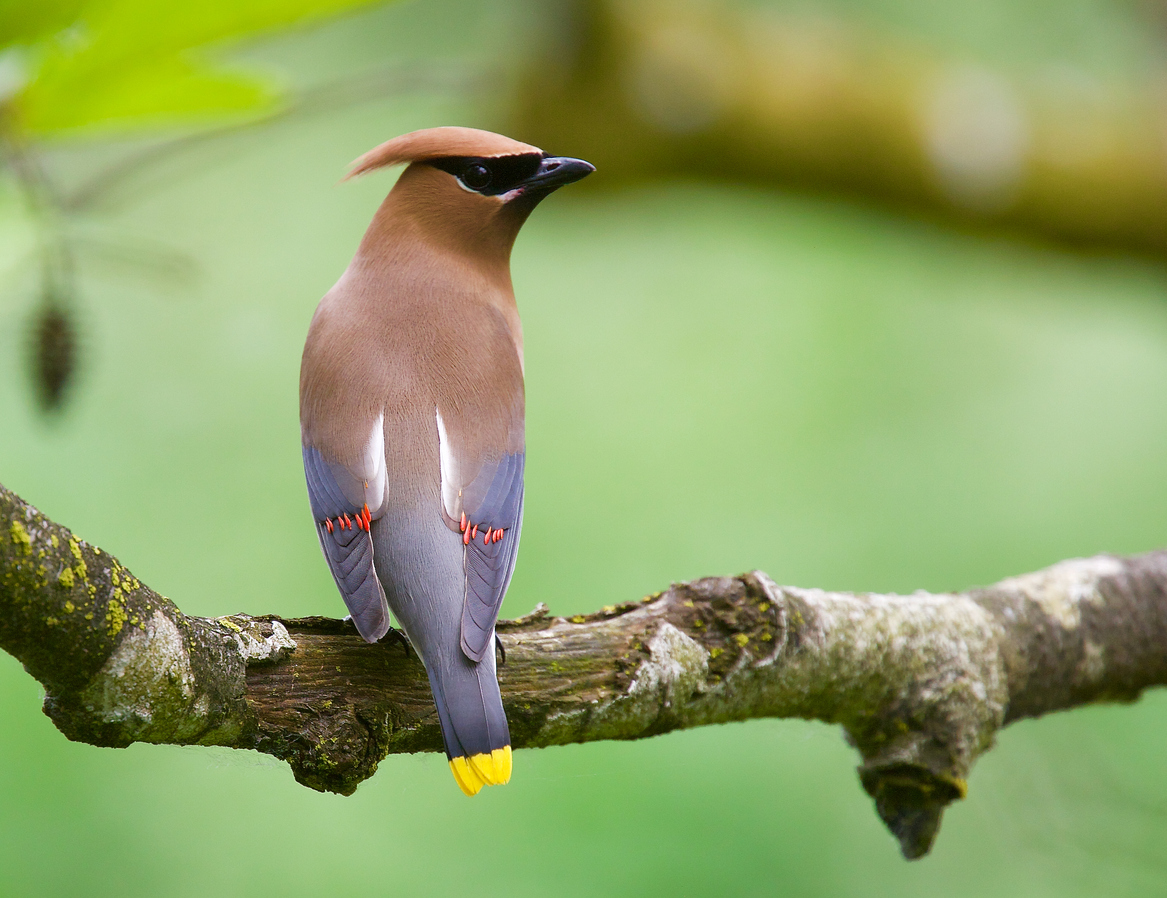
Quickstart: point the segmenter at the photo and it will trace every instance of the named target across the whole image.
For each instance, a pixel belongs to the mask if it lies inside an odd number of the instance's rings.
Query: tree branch
[[[637,739],[682,728],[762,717],[800,717],[841,724],[861,755],[860,780],[909,859],[929,851],[946,804],[965,795],[968,771],[1006,723],[1099,700],[1133,701],[1145,687],[1167,682],[1167,550],[1127,559],[1105,556],[1063,562],[1048,569],[961,594],[875,595],[777,586],[762,572],[676,584],[663,593],[572,618],[550,617],[544,608],[498,626],[507,661],[498,672],[516,749],[604,739]],[[440,732],[424,669],[399,643],[366,646],[349,623],[323,618],[285,619],[274,616],[190,617],[134,577],[114,557],[79,539],[0,486],[0,645],[46,687],[45,712],[68,738],[108,747],[140,742],[217,745],[262,751],[288,761],[297,780],[317,790],[351,794],[388,753],[441,750]]]

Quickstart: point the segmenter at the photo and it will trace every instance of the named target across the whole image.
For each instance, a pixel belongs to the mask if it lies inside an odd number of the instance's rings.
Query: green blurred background
[[[591,610],[694,577],[762,568],[780,582],[853,590],[955,590],[1094,552],[1133,553],[1167,545],[1167,274],[1161,256],[1108,247],[1067,248],[1035,232],[1002,232],[848,195],[741,179],[665,176],[605,180],[605,170],[554,197],[531,218],[512,260],[527,346],[529,468],[523,550],[502,614],[515,617],[544,600],[556,614]],[[1012,725],[972,773],[969,798],[951,807],[931,856],[905,863],[856,780],[856,756],[837,729],[799,721],[754,721],[652,739],[519,752],[511,785],[466,800],[438,756],[394,756],[350,799],[307,791],[274,759],[245,752],[137,745],[116,751],[69,743],[40,712],[41,689],[10,656],[0,654],[0,895],[432,894],[519,895],[1153,895],[1167,890],[1167,697],[1157,690],[1132,706],[1101,706]],[[457,123],[507,129],[509,96],[542,42],[566,26],[566,9],[439,0],[379,8],[232,50],[232,62],[298,91],[390,63],[423,74],[415,84],[311,114],[291,114],[188,147],[66,222],[78,248],[72,312],[80,342],[78,375],[59,414],[38,413],[30,386],[28,339],[40,288],[26,259],[37,231],[13,181],[0,194],[0,482],[120,560],[189,613],[342,614],[309,522],[298,449],[297,380],[301,344],[315,304],[343,269],[393,174],[337,184],[349,160],[386,138],[411,129]],[[1074,64],[1107,78],[1151,77],[1162,53],[1144,6],[1121,0],[842,1],[798,6],[991,65]],[[55,184],[79,184],[138,143],[99,142],[85,133],[34,145]],[[87,233],[125,248],[120,261],[81,249]]]

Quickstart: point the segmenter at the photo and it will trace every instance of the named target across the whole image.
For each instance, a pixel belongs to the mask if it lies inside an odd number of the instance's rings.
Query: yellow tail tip
[[[484,785],[500,785],[509,782],[512,771],[512,751],[509,745],[491,752],[451,758],[449,764],[454,777],[462,791],[469,796],[476,795]]]
[[[455,779],[462,791],[469,796],[475,796],[484,784],[482,780],[468,763],[466,757],[456,757],[449,760],[449,765]]]

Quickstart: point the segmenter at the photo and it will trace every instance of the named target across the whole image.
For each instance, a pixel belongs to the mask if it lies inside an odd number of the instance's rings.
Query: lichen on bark
[[[1078,559],[964,594],[862,595],[777,585],[761,572],[675,584],[663,593],[571,618],[551,617],[542,606],[523,618],[498,623],[506,660],[498,672],[515,749],[608,739],[638,739],[682,728],[762,717],[799,717],[839,724],[860,754],[859,780],[909,859],[930,850],[946,805],[965,795],[969,773],[1001,727],[1014,720],[1101,700],[1131,701],[1146,687],[1167,684],[1167,551],[1136,557]],[[351,794],[390,752],[441,751],[441,735],[424,668],[397,641],[367,646],[347,621],[238,615],[217,619],[193,618],[141,583],[109,554],[84,542],[0,486],[0,647],[17,657],[46,688],[45,711],[68,738],[121,747],[135,741],[222,745],[264,751],[287,761],[298,781],[317,790]]]
[[[247,718],[244,691],[245,662],[227,629],[216,622],[185,616],[172,602],[141,583],[112,556],[85,542],[0,487],[0,519],[5,523],[0,538],[0,646],[21,661],[46,688],[45,711],[69,738],[98,745],[123,746],[136,742],[234,744]]]

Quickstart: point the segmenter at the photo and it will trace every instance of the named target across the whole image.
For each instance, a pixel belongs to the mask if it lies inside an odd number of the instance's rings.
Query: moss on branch
[[[1130,700],[1167,678],[1167,551],[1129,559],[1108,556],[1072,561],[965,594],[907,596],[839,593],[777,586],[762,572],[676,584],[664,592],[590,614],[551,618],[542,606],[523,618],[498,624],[507,660],[498,672],[516,749],[608,739],[638,739],[682,728],[762,717],[800,717],[840,724],[860,754],[859,779],[909,859],[929,851],[947,803],[964,796],[970,768],[1008,721],[1101,700]],[[83,542],[0,486],[0,647],[14,655],[46,687],[45,711],[67,737],[99,745],[123,746],[135,741],[219,745],[263,751],[287,761],[298,781],[318,790],[351,794],[389,753],[442,750],[437,718],[422,664],[396,642],[367,646],[348,622],[241,615],[218,619],[192,618],[139,581],[110,555]]]

